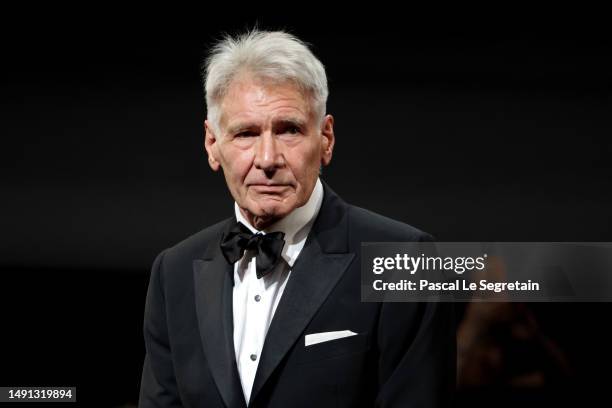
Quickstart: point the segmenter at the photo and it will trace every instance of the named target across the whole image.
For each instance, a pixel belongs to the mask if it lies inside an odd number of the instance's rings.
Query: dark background
[[[452,22],[423,21],[419,13],[349,16],[298,16],[287,10],[227,17],[185,10],[175,15],[104,13],[94,10],[73,17],[74,10],[54,10],[53,16],[44,10],[5,14],[2,32],[1,120],[0,315],[2,338],[0,353],[0,385],[76,385],[82,406],[117,406],[136,402],[144,350],[141,326],[150,263],[158,252],[206,226],[231,215],[232,203],[221,176],[209,170],[202,147],[205,110],[199,66],[207,46],[224,31],[231,32],[259,23],[260,28],[286,28],[308,42],[327,68],[330,91],[328,111],[335,115],[337,143],[334,158],[322,177],[347,201],[416,226],[435,235],[439,241],[612,241],[611,139],[612,49],[608,30],[597,22],[564,20],[552,25],[536,22],[499,25],[494,18],[484,25],[460,18]],[[612,307],[604,303],[533,305],[543,331],[557,342],[570,362],[571,376],[529,389],[498,386],[463,391],[460,402],[465,406],[495,401],[504,393],[506,404],[561,403],[603,394],[608,381],[611,356],[607,327]]]

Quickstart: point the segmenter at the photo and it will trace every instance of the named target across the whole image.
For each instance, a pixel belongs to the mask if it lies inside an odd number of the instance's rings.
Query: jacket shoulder
[[[211,245],[217,245],[222,234],[228,224],[232,220],[229,218],[205,228],[184,239],[165,250],[166,254],[166,257],[174,258],[175,257],[192,259],[201,258],[207,253]]]
[[[218,245],[221,236],[223,232],[232,219],[229,218],[201,230],[170,247],[162,251],[156,258],[152,272],[155,273],[156,266],[159,267],[160,278],[162,282],[190,282],[192,278],[192,262],[197,259],[204,259],[209,258]]]
[[[433,236],[413,226],[390,218],[366,209],[348,204],[348,211],[350,235],[359,237],[362,241],[379,242],[396,242],[433,241]]]

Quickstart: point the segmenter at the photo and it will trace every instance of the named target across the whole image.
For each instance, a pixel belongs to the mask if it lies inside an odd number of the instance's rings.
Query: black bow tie
[[[220,245],[222,252],[228,263],[233,264],[242,258],[245,250],[250,249],[256,251],[256,273],[258,279],[271,272],[281,259],[281,255],[284,244],[284,232],[273,232],[264,235],[260,233],[254,234],[242,223],[238,222],[227,232],[223,236]]]

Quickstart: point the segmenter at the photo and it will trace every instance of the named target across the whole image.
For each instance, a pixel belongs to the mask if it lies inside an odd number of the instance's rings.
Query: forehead
[[[226,125],[238,121],[265,121],[286,116],[299,117],[307,120],[312,110],[310,104],[312,99],[302,92],[299,87],[290,82],[274,82],[254,79],[250,77],[236,78],[229,87],[220,104],[221,124]]]

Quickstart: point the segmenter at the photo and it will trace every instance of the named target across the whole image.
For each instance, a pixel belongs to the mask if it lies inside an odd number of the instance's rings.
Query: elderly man
[[[214,47],[204,69],[208,115],[205,125],[205,147],[211,169],[222,172],[235,203],[233,217],[205,229],[161,253],[154,262],[146,303],[144,330],[146,355],[143,368],[140,407],[413,407],[438,407],[449,403],[455,376],[454,332],[449,310],[433,303],[369,303],[360,301],[360,244],[365,241],[410,241],[431,240],[430,236],[410,226],[345,203],[319,176],[321,167],[330,163],[335,143],[332,115],[326,115],[327,81],[323,65],[300,40],[284,32],[253,31],[236,38],[228,37]]]

